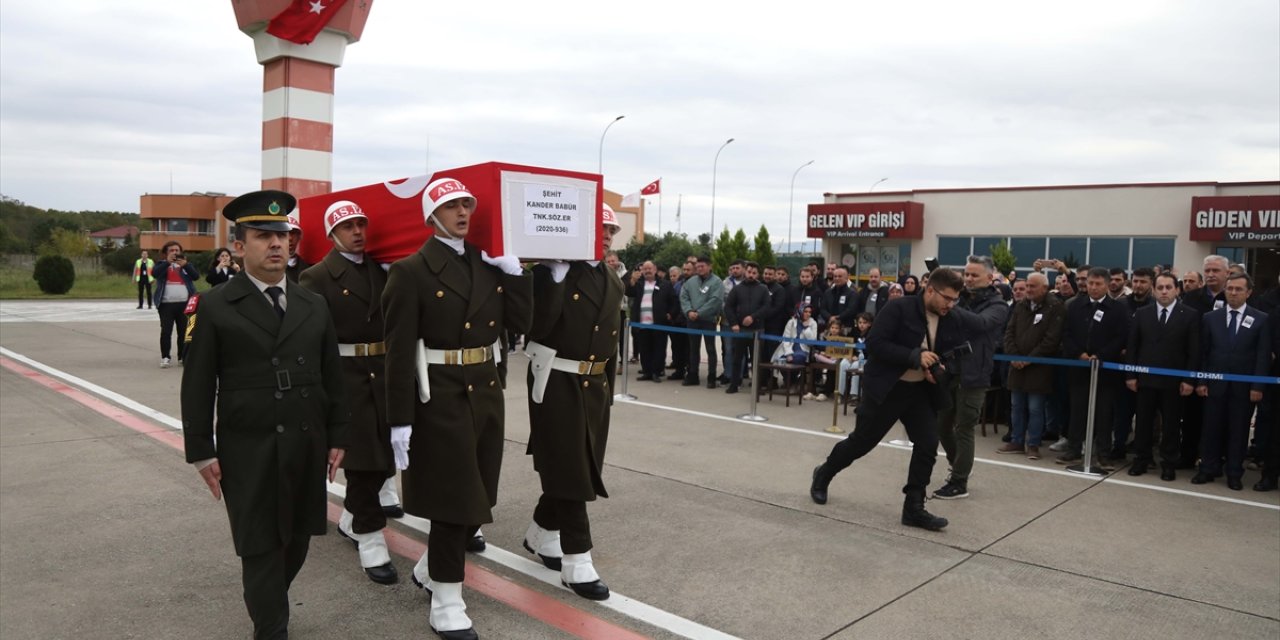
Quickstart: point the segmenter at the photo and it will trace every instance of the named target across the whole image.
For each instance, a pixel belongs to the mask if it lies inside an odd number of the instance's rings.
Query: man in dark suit
[[[817,317],[820,327],[824,330],[831,317],[838,317],[842,327],[854,327],[857,313],[856,305],[858,293],[849,283],[849,273],[847,268],[840,266],[834,268],[832,283],[822,294],[822,300]]]
[[[1155,277],[1154,292],[1155,304],[1148,304],[1135,311],[1129,334],[1125,356],[1127,364],[1135,366],[1197,371],[1200,365],[1200,313],[1178,301],[1177,277],[1170,273],[1163,272]],[[1176,476],[1175,470],[1181,456],[1181,423],[1184,401],[1193,391],[1193,379],[1133,372],[1126,373],[1126,387],[1136,394],[1136,423],[1134,444],[1135,458],[1128,472],[1130,476],[1144,475],[1152,463],[1152,442],[1156,414],[1160,416],[1161,425],[1160,438],[1161,480],[1172,481]]]
[[[947,519],[932,515],[924,509],[923,502],[938,448],[937,411],[945,406],[948,397],[936,376],[946,375],[943,355],[976,336],[982,321],[974,314],[954,307],[963,288],[963,279],[950,269],[938,269],[931,273],[929,283],[921,296],[907,296],[890,301],[880,312],[866,341],[867,363],[862,379],[862,402],[859,407],[856,427],[849,437],[835,445],[824,463],[813,469],[810,497],[818,504],[827,503],[829,483],[836,474],[872,450],[900,419],[913,444],[901,520],[904,525],[937,531],[947,526]]]
[[[500,339],[508,331],[527,334],[532,312],[532,277],[524,274],[515,255],[494,258],[465,241],[476,205],[475,197],[457,179],[441,178],[428,185],[423,194],[424,217],[435,232],[418,251],[392,264],[382,301],[386,330],[387,421],[392,426],[391,441],[397,467],[406,470],[402,477],[405,512],[432,520],[427,551],[414,569],[413,580],[432,592],[429,624],[445,640],[477,638],[462,598],[466,545],[483,524],[492,522],[504,446],[504,397],[499,358],[503,356]]]
[[[561,571],[561,580],[580,596],[593,600],[606,600],[611,592],[596,573],[590,553],[593,546],[586,504],[598,497],[608,497],[602,478],[617,362],[617,333],[621,326],[615,310],[623,296],[623,286],[616,274],[595,260],[543,264],[534,269],[534,299],[537,306],[526,351],[531,360],[528,374],[530,429],[529,450],[543,490],[523,542],[525,548],[540,557],[546,567]],[[606,251],[620,226],[612,209],[604,204],[602,244]]]
[[[1128,336],[1129,314],[1122,304],[1107,295],[1110,275],[1108,268],[1095,267],[1090,270],[1086,279],[1086,297],[1068,305],[1063,331],[1063,357],[1088,362],[1095,360],[1120,363]],[[1088,368],[1072,367],[1068,372],[1070,411],[1069,443],[1067,451],[1056,461],[1061,464],[1073,464],[1081,461],[1087,427],[1091,373]],[[1120,373],[1105,370],[1099,372],[1094,407],[1094,440],[1103,453],[1108,453],[1112,421],[1114,396],[1123,383]]]
[[[854,306],[855,308],[854,315],[865,312],[870,314],[874,317],[878,310],[883,308],[888,301],[888,285],[882,281],[882,275],[879,268],[871,268],[868,273],[868,284],[858,292]]]
[[[725,325],[735,334],[731,351],[733,359],[729,364],[730,382],[725,392],[731,394],[738,393],[748,355],[752,352],[754,335],[765,328],[765,324],[773,309],[770,292],[766,286],[759,281],[759,265],[754,262],[747,262],[745,266],[745,279],[731,290],[726,298],[724,308]]]
[[[296,203],[291,195],[278,191],[259,191],[240,196],[225,206],[222,214],[235,224],[235,251],[244,257],[246,277],[237,277],[188,304],[190,319],[185,337],[188,347],[181,392],[186,460],[194,464],[216,499],[225,494],[235,550],[242,561],[244,596],[257,639],[286,637],[289,614],[288,588],[305,561],[311,536],[325,534],[327,506],[326,476],[332,482],[345,452],[348,418],[336,332],[324,300],[306,289],[290,285],[284,276],[288,227],[283,215]]]
[[[1203,315],[1222,307],[1225,303],[1225,294],[1224,289],[1229,267],[1229,259],[1219,255],[1211,255],[1204,258],[1202,262],[1203,277],[1197,276],[1197,284],[1192,288],[1184,284],[1184,291],[1179,300]],[[1195,393],[1185,400],[1182,436],[1182,453],[1178,468],[1193,470],[1197,468],[1204,412],[1204,398]]]
[[[653,261],[645,261],[640,267],[640,274],[632,282],[627,295],[631,297],[631,311],[632,325],[667,326],[678,312],[679,303],[667,278],[661,277]],[[634,332],[636,343],[636,351],[639,356],[642,372],[638,379],[644,381],[662,382],[665,371],[667,333],[657,329],[642,329]]]
[[[386,418],[384,322],[381,307],[381,295],[386,283],[385,270],[364,253],[368,219],[357,203],[341,200],[329,206],[325,213],[324,226],[333,248],[321,262],[303,271],[300,277],[300,285],[324,297],[334,320],[342,363],[345,390],[351,411],[350,440],[343,461],[346,491],[338,526],[339,534],[353,541],[358,549],[361,566],[371,581],[381,584],[393,584],[399,580],[382,531],[386,525],[386,515],[379,501],[379,493],[385,481],[396,474]]]
[[[1244,273],[1227,277],[1225,289],[1225,303],[1223,307],[1205,314],[1202,320],[1202,364],[1204,372],[1264,376],[1270,367],[1271,333],[1267,314],[1248,306],[1246,302],[1252,291],[1252,279]],[[1250,420],[1255,404],[1262,400],[1263,384],[1215,380],[1202,380],[1196,389],[1197,394],[1205,399],[1203,430],[1201,437],[1199,470],[1191,480],[1193,484],[1204,484],[1223,474],[1223,441],[1226,440],[1225,466],[1228,488],[1241,491]]]

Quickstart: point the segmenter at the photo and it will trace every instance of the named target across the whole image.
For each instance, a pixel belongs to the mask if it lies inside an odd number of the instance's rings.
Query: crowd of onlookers
[[[1100,368],[1093,396],[1093,462],[1106,471],[1127,463],[1130,476],[1158,469],[1163,480],[1174,480],[1181,469],[1192,470],[1191,481],[1200,485],[1225,475],[1230,488],[1240,490],[1245,469],[1264,466],[1255,490],[1275,489],[1280,463],[1262,461],[1280,446],[1276,432],[1278,385],[1220,380],[1216,375],[1185,376],[1152,374],[1151,369],[1273,377],[1280,374],[1280,315],[1280,285],[1254,282],[1243,267],[1217,255],[1205,258],[1200,268],[1179,274],[1168,265],[1126,269],[1085,265],[1071,268],[1059,260],[1037,260],[1031,274],[1000,274],[985,256],[970,256],[959,306],[974,309],[996,302],[1006,307],[1001,326],[974,340],[973,353],[953,358],[953,367],[969,373],[954,398],[963,406],[966,391],[976,394],[983,413],[1011,426],[998,453],[1038,458],[1051,455],[1065,465],[1082,463],[1093,380],[1091,369],[1033,360],[1042,357],[1129,365],[1128,371]],[[815,400],[857,392],[856,373],[865,361],[858,344],[872,328],[877,311],[894,298],[921,294],[928,278],[898,273],[897,282],[885,283],[879,270],[871,269],[859,287],[843,265],[810,263],[793,274],[787,267],[736,261],[723,278],[713,273],[709,259],[690,255],[683,264],[663,269],[648,260],[628,271],[613,252],[605,257],[627,286],[626,314],[632,325],[632,357],[641,381],[673,381],[736,393],[750,376],[754,333],[781,338],[761,338],[760,362],[808,365],[812,377],[771,369],[758,386],[784,386]],[[672,327],[738,334],[737,340],[673,331]],[[837,341],[849,346],[810,345],[793,339]],[[947,414],[948,426],[963,417]]]

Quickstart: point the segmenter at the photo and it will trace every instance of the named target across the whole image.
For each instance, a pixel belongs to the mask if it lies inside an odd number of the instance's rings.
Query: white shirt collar
[[[1232,311],[1238,311],[1242,316],[1247,308],[1247,303],[1243,303],[1239,308],[1234,308],[1227,305],[1228,313]]]
[[[459,255],[463,255],[465,252],[465,241],[462,239],[454,239],[446,238],[436,233],[433,238],[445,244],[452,249]]]
[[[1173,310],[1177,303],[1176,297],[1168,306],[1161,305],[1157,300],[1155,303],[1159,310],[1167,310],[1172,315]]]
[[[585,263],[594,268],[598,266],[601,262],[598,260],[589,260],[585,261]]]
[[[364,260],[364,253],[360,253],[358,254],[339,251],[342,256],[351,262],[355,264],[363,264]]]
[[[282,273],[279,282],[275,283],[267,283],[258,279],[250,274],[247,269],[243,272],[255,286],[266,296],[266,289],[270,286],[278,286],[287,293],[288,280],[286,279]]]
[[[288,257],[287,265],[290,267],[296,267],[298,259],[296,255]]]

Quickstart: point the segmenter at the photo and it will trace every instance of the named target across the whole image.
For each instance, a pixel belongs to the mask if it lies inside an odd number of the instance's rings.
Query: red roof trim
[[[987,187],[936,189],[924,189],[899,191],[824,193],[824,197],[877,196],[884,196],[938,193],[996,192],[1060,190],[1106,189],[1127,188],[1151,188],[1207,186],[1229,187],[1240,186],[1280,186],[1280,181],[1211,182],[1213,181],[1199,182],[1135,183],[1064,185],[1008,187]]]

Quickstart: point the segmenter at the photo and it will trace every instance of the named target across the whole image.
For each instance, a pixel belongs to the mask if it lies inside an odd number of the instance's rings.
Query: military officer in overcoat
[[[286,638],[289,615],[288,587],[305,561],[311,535],[325,534],[327,506],[326,476],[332,482],[344,455],[349,415],[345,398],[336,331],[323,298],[285,280],[288,226],[284,213],[292,209],[296,199],[281,191],[259,191],[243,195],[224,206],[223,215],[235,223],[234,249],[244,260],[246,277],[238,277],[206,293],[188,306],[187,354],[181,392],[186,460],[194,464],[216,499],[225,496],[235,551],[242,560],[244,596],[257,638]]]
[[[515,256],[493,258],[465,241],[477,200],[458,179],[441,178],[428,185],[423,194],[423,216],[435,232],[418,251],[392,264],[383,298],[387,342],[386,371],[389,425],[397,467],[404,469],[402,480],[405,512],[432,520],[427,552],[414,570],[413,580],[432,592],[430,624],[445,639],[477,638],[462,598],[465,546],[482,524],[493,522],[504,443],[504,399],[498,361],[503,355],[499,338],[506,332],[527,333],[532,312],[532,277],[524,274]]]
[[[594,569],[590,552],[593,547],[586,503],[608,495],[601,478],[608,434],[621,317],[616,311],[624,295],[624,286],[614,270],[595,260],[545,263],[534,268],[534,298],[537,309],[526,349],[531,361],[528,374],[531,434],[527,452],[532,455],[543,489],[523,543],[527,550],[538,555],[547,567],[561,572],[561,581],[580,596],[594,600],[608,599],[610,591]],[[614,234],[621,228],[611,207],[603,205],[602,251],[608,251]]]
[[[369,219],[355,202],[340,200],[330,205],[325,212],[324,227],[333,247],[321,262],[306,269],[300,276],[300,285],[320,295],[326,300],[337,331],[346,393],[351,411],[350,441],[343,460],[346,489],[344,508],[338,523],[339,534],[355,542],[361,565],[370,580],[382,584],[394,584],[398,578],[382,531],[386,525],[386,516],[379,501],[379,493],[388,478],[394,477],[395,470],[386,415],[384,325],[380,298],[387,279],[385,270],[364,252]]]

